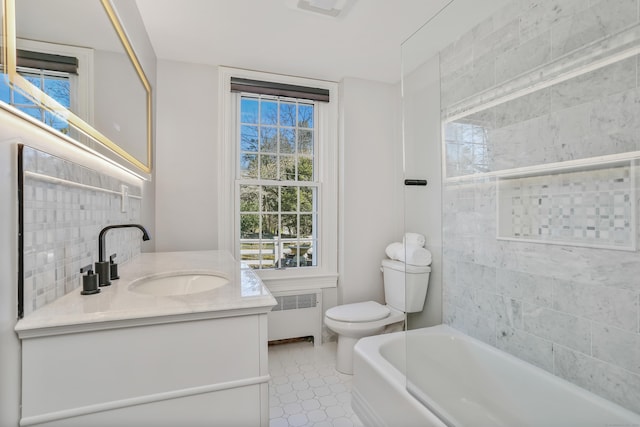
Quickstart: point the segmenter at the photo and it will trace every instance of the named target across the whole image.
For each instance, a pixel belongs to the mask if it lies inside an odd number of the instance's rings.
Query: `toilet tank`
[[[403,262],[389,259],[383,259],[382,266],[385,296],[385,300],[387,304],[394,308],[407,313],[419,312],[423,310],[427,292],[431,268],[428,266],[419,266],[407,265]]]

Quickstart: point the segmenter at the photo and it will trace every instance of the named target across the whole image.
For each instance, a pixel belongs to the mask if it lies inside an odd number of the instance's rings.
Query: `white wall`
[[[156,155],[155,173],[157,186],[156,201],[156,251],[216,249],[218,244],[217,215],[217,142],[218,75],[215,67],[160,60],[158,64],[157,90]]]
[[[342,167],[340,204],[340,274],[338,295],[330,291],[325,293],[326,305],[372,299],[383,301],[382,277],[379,269],[386,245],[402,236],[402,157],[399,130],[399,86],[348,78],[341,83],[341,120]],[[203,249],[217,248],[217,188],[216,167],[218,136],[217,120],[218,94],[218,77],[216,67],[162,60],[158,62],[156,185],[159,190],[156,195],[156,251]]]
[[[340,274],[338,288],[338,303],[349,303],[370,300],[384,302],[383,285],[380,263],[386,256],[384,250],[389,243],[401,240],[403,231],[402,176],[402,146],[399,129],[399,101],[400,93],[399,86],[346,77],[341,84],[341,169],[342,173],[340,198],[341,212],[339,227],[341,238],[340,263]]]
[[[403,78],[403,95],[405,174],[406,178],[419,179],[426,179],[428,183],[427,187],[405,187],[405,229],[409,232],[418,232],[426,236],[426,247],[431,251],[433,258],[427,298],[423,312],[409,315],[409,328],[415,328],[436,325],[442,323],[442,218],[441,214],[442,202],[440,111],[439,59],[437,55]]]

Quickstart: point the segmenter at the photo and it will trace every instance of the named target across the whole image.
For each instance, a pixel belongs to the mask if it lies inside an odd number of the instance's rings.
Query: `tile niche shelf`
[[[479,68],[463,78],[455,75],[441,81],[442,159],[442,174],[445,190],[482,187],[496,190],[496,232],[498,240],[564,245],[633,251],[637,249],[637,213],[639,201],[635,190],[639,182],[640,144],[638,137],[640,88],[637,77],[640,66],[640,23],[634,23],[555,58],[551,50],[529,69],[498,74],[508,62],[495,60],[493,67]]]
[[[478,89],[459,99],[453,98],[441,106],[442,133],[442,175],[444,183],[467,183],[482,179],[499,179],[517,176],[554,173],[584,168],[597,168],[601,165],[640,159],[640,141],[638,137],[638,100],[640,96],[637,73],[640,68],[640,24],[636,23],[614,33],[503,81],[496,80],[483,89]]]
[[[635,251],[637,247],[636,215],[638,200],[636,194],[638,176],[637,159],[620,155],[553,164],[534,168],[530,167],[497,176],[497,240],[503,240]]]

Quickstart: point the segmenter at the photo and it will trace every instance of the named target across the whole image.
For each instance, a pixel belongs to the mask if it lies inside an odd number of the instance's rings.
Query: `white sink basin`
[[[186,273],[166,276],[159,276],[140,279],[135,281],[130,284],[129,289],[134,292],[142,294],[157,296],[173,296],[190,295],[209,291],[223,286],[229,283],[227,278],[213,274],[198,274]]]

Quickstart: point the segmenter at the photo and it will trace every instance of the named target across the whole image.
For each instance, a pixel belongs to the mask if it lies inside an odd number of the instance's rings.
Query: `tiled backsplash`
[[[136,186],[65,160],[25,146],[22,151],[23,179],[23,260],[24,316],[81,286],[80,268],[98,261],[98,234],[104,226],[112,224],[139,223],[141,214],[141,186]],[[106,240],[107,255],[117,253],[117,262],[121,263],[140,253],[141,241],[140,231],[136,229],[110,230]],[[122,212],[122,185],[127,185],[128,192],[126,212]]]
[[[634,157],[632,152],[640,150],[640,87],[637,79],[639,68],[640,0],[515,0],[440,53],[443,121],[455,123],[445,129],[447,179],[443,189],[443,305],[444,322],[640,414],[640,257],[634,245],[640,225],[633,211],[640,209],[640,198],[633,188],[640,184],[638,167],[588,167],[586,159],[606,155]],[[504,184],[521,190],[509,196],[510,208],[500,210],[513,238],[527,234],[543,241],[545,221],[557,230],[568,230],[571,245],[497,239],[499,198],[509,193],[497,190]],[[530,92],[514,90],[505,102],[481,105],[488,93],[505,93],[513,82],[539,79],[565,67],[573,67],[574,76]],[[594,67],[592,57],[604,58],[614,39],[623,41],[634,53]],[[556,166],[582,158],[585,168],[544,172],[544,166],[554,162]],[[543,194],[558,189],[558,196],[543,209]],[[625,250],[575,246],[576,241],[597,246],[625,246]],[[538,168],[532,178],[530,170],[517,177],[518,168]],[[538,223],[527,228],[523,222],[537,215]],[[563,179],[568,180],[571,190],[562,193]],[[511,171],[507,178],[496,177],[505,170]],[[530,199],[526,216],[523,197]],[[461,106],[472,105],[467,116]],[[596,236],[596,221],[603,220]],[[516,207],[519,196],[523,208]]]

